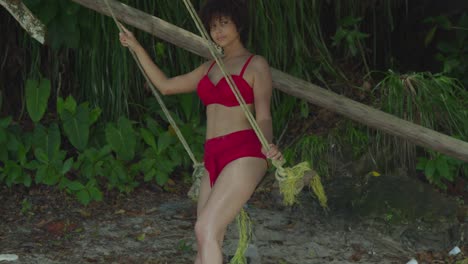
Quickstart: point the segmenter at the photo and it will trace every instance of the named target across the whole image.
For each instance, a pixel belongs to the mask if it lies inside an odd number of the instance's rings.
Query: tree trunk
[[[45,25],[32,14],[29,9],[25,6],[21,0],[0,0],[0,4],[9,12],[32,37],[42,44],[46,43],[45,42],[45,35],[46,29]]]
[[[445,154],[459,159],[468,162],[468,143],[398,118],[389,114],[354,101],[325,89],[272,68],[273,87],[291,95],[308,101],[371,127],[402,138],[412,143],[423,147],[430,148]],[[206,58],[211,58],[205,40],[194,34],[153,16],[114,0],[108,0],[111,7],[117,19],[191,52]],[[104,0],[71,0],[105,15],[110,15]],[[108,36],[113,38],[117,40],[117,36]]]

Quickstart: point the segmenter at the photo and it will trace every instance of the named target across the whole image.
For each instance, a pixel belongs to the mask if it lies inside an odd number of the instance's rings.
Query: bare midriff
[[[252,128],[241,106],[227,107],[223,105],[219,104],[211,104],[207,106],[206,112],[207,118],[207,122],[206,139],[214,138],[238,131],[244,130]],[[253,113],[254,106],[251,104],[247,105],[249,110]]]

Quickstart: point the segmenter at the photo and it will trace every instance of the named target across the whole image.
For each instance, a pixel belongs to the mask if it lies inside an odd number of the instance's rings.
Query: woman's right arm
[[[153,61],[143,47],[141,46],[132,33],[122,26],[124,33],[120,33],[120,40],[123,46],[127,47],[133,50],[149,79],[160,92],[161,94],[166,95],[184,93],[192,92],[196,90],[198,82],[206,72],[208,63],[205,63],[198,67],[194,70],[186,74],[180,75],[172,78],[168,78]]]

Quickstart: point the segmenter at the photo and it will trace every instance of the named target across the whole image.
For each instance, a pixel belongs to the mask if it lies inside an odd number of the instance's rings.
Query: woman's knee
[[[201,243],[205,243],[210,242],[219,241],[222,234],[222,232],[216,230],[215,225],[211,223],[208,221],[202,219],[198,219],[195,224],[195,232],[197,240]]]

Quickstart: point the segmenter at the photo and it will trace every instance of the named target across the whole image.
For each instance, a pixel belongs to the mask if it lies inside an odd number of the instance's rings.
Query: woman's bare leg
[[[201,253],[201,263],[206,264],[222,264],[222,242],[225,231],[228,225],[232,222],[243,206],[252,195],[256,187],[266,172],[267,166],[265,160],[258,158],[246,157],[235,160],[227,165],[222,171],[213,187],[206,203],[200,213],[195,226],[199,252]]]
[[[200,214],[206,203],[209,197],[211,191],[210,180],[210,179],[207,172],[202,178],[200,184],[199,195],[197,203],[197,218],[198,220]],[[197,245],[197,255],[194,264],[202,264],[201,257],[200,247],[201,246]]]

